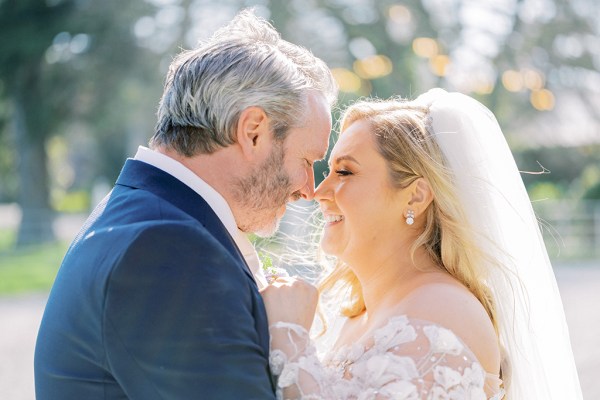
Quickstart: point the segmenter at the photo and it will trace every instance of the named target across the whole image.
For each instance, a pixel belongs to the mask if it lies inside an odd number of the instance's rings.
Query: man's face
[[[308,110],[305,123],[301,127],[291,128],[283,142],[274,140],[271,153],[267,159],[238,183],[238,198],[243,199],[245,214],[245,222],[239,228],[246,232],[253,232],[260,236],[270,236],[276,231],[280,220],[285,212],[287,201],[295,201],[301,198],[311,200],[314,195],[314,178],[313,163],[325,157],[328,145],[331,128],[330,108],[325,99],[319,94],[310,94],[308,101]]]

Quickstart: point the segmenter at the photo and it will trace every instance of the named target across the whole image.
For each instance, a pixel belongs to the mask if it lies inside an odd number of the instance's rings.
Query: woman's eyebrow
[[[336,158],[335,157],[335,162],[338,163],[342,161],[350,161],[360,165],[360,164],[353,156],[349,155],[343,155]],[[331,158],[328,164],[331,166]]]

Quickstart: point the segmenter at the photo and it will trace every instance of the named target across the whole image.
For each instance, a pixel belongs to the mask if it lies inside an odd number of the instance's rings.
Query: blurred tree
[[[495,112],[505,131],[518,137],[525,125],[535,125],[537,117],[547,118],[564,92],[579,98],[589,121],[600,114],[595,103],[585,100],[600,93],[599,79],[600,51],[598,44],[600,7],[595,0],[503,0],[476,2],[465,0],[292,0],[151,0],[128,2],[113,0],[0,0],[0,199],[17,199],[24,211],[18,244],[50,240],[52,214],[48,192],[52,188],[90,190],[92,181],[101,175],[109,182],[115,178],[126,154],[149,137],[164,74],[172,56],[182,48],[190,48],[228,21],[241,7],[254,6],[258,14],[272,21],[285,39],[308,47],[331,66],[341,89],[340,107],[333,112],[335,120],[346,103],[362,96],[414,96],[435,85],[475,95]],[[50,142],[55,148],[64,143],[77,144],[67,152],[74,176],[72,183],[58,172],[49,178],[47,166],[50,137],[65,134],[64,140]],[[547,166],[553,173],[542,178],[561,183],[582,172],[586,158],[572,154],[568,162]],[[18,179],[6,173],[7,165],[18,164]],[[530,164],[535,152],[527,151],[521,159]],[[544,157],[567,154],[550,150],[539,154]],[[538,170],[535,164],[521,169]]]
[[[0,202],[12,202],[16,201],[15,195],[17,184],[17,178],[12,172],[12,166],[14,163],[14,147],[12,138],[8,133],[6,126],[9,120],[8,105],[2,94],[3,90],[3,84],[0,79]]]
[[[288,38],[309,47],[332,66],[341,90],[341,105],[362,96],[388,97],[394,95],[411,98],[432,87],[437,86],[473,95],[489,107],[496,115],[515,152],[525,151],[525,157],[519,157],[538,170],[529,150],[542,146],[579,145],[587,143],[600,143],[597,127],[600,122],[600,48],[598,38],[600,34],[600,3],[593,0],[506,0],[475,2],[468,0],[408,0],[400,3],[394,0],[317,0],[313,2],[281,2],[276,8],[272,4],[273,18],[284,16],[289,23],[281,25]],[[578,176],[584,168],[586,158],[571,157],[543,179],[561,181],[566,176]],[[572,147],[568,154],[576,153],[578,148]],[[532,175],[528,180],[535,181],[540,176]]]
[[[600,200],[600,181],[593,186],[588,189],[584,195],[583,198],[589,200]]]
[[[500,117],[507,129],[512,143],[524,147],[578,145],[600,143],[600,136],[593,127],[600,124],[600,50],[598,38],[600,34],[600,26],[597,22],[600,15],[600,3],[594,0],[569,1],[565,0],[519,0],[516,4],[513,21],[513,29],[506,37],[505,43],[498,55],[493,58],[496,74],[492,96],[497,97]]]
[[[128,74],[127,66],[136,55],[136,47],[131,34],[132,16],[139,16],[139,9],[149,8],[147,3],[110,1],[95,2],[87,0],[2,0],[0,6],[0,79],[4,84],[4,94],[10,103],[12,129],[15,135],[18,178],[18,200],[23,213],[17,240],[17,246],[53,240],[52,223],[53,215],[49,202],[49,183],[46,146],[47,139],[74,118],[93,118],[97,106],[109,103],[107,98]]]
[[[565,120],[566,106],[557,111],[556,106],[577,98],[577,118],[600,122],[600,48],[598,40],[600,28],[596,21],[600,15],[600,3],[594,0],[505,0],[474,2],[469,0],[409,0],[402,2],[390,0],[316,0],[312,2],[272,2],[271,10],[287,9],[287,21],[300,21],[283,27],[289,38],[312,49],[333,67],[342,90],[342,102],[366,95],[382,97],[393,95],[412,97],[434,86],[439,86],[473,95],[492,109],[512,142],[529,147],[549,144],[548,137],[558,140],[568,132],[523,138],[526,134],[531,136],[540,119],[557,121],[564,131],[569,124]],[[286,14],[278,10],[273,19]],[[586,137],[586,142],[594,142],[593,138]]]
[[[52,219],[48,199],[49,188],[46,167],[45,137],[53,130],[64,112],[64,105],[57,101],[48,102],[47,82],[42,71],[45,67],[44,56],[49,45],[58,31],[57,25],[63,25],[65,19],[72,11],[74,3],[57,4],[51,7],[40,1],[27,1],[5,0],[0,3],[0,22],[3,32],[0,36],[0,75],[5,85],[5,93],[11,103],[12,119],[12,127],[16,136],[19,180],[19,202],[23,209],[22,228],[19,234],[18,244],[23,244],[49,240],[53,237],[51,226]]]
[[[537,184],[552,183],[564,189],[561,194],[571,198],[578,198],[596,181],[595,177],[588,178],[589,182],[581,182],[585,175],[599,167],[591,168],[600,165],[600,145],[591,145],[576,147],[543,147],[523,149],[515,153],[515,159],[519,168],[523,172],[521,176],[527,188],[533,190]]]

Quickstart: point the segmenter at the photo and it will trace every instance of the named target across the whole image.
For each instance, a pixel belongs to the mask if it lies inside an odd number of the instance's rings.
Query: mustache
[[[301,191],[295,191],[295,192],[291,194],[288,198],[289,198],[289,201],[294,202],[300,199],[302,196],[300,192]]]

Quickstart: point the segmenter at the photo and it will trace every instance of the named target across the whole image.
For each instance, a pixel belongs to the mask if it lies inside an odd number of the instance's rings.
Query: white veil
[[[449,93],[440,89],[434,89],[420,96],[415,102],[429,106],[432,131],[455,176],[457,192],[467,214],[467,223],[474,229],[477,240],[487,254],[499,261],[501,269],[490,265],[489,285],[492,290],[497,311],[500,339],[509,365],[502,365],[508,400],[574,400],[583,399],[570,344],[569,335],[559,291],[534,212],[513,157],[495,117],[486,107],[470,97],[457,93]]]

